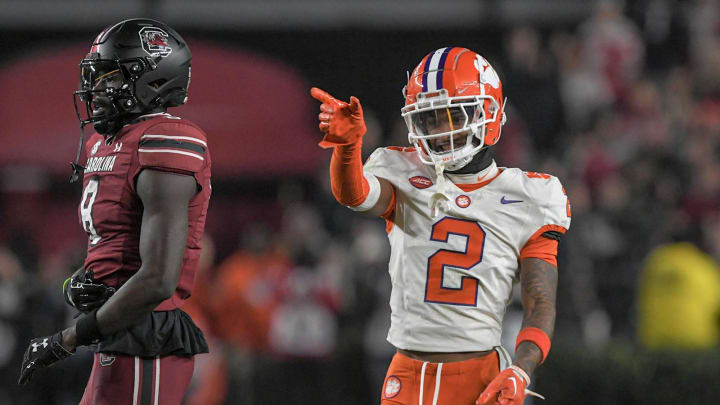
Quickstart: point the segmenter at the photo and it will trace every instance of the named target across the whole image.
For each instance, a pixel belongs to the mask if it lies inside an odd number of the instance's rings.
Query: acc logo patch
[[[114,363],[114,362],[116,358],[115,356],[107,355],[103,353],[100,353],[99,360],[99,364],[102,366],[109,366]]]
[[[461,195],[457,197],[455,201],[457,205],[461,208],[466,208],[471,204],[471,200],[469,196],[465,195]]]
[[[172,50],[168,42],[168,34],[160,28],[149,26],[151,27],[144,27],[140,29],[139,34],[143,50],[150,55],[154,57],[166,57],[171,54]]]
[[[415,187],[419,189],[424,189],[429,187],[433,185],[433,183],[429,178],[422,176],[415,176],[410,178],[409,177],[409,182]]]
[[[385,387],[383,391],[384,396],[386,399],[390,399],[396,397],[399,393],[401,389],[401,382],[399,378],[395,376],[389,376],[386,380]]]

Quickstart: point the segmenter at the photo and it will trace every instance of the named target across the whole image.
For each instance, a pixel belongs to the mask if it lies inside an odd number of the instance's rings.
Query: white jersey
[[[369,158],[364,167],[365,172],[387,180],[394,186],[396,194],[395,212],[388,235],[391,246],[389,269],[392,285],[390,304],[392,313],[388,341],[397,348],[430,352],[456,352],[489,350],[501,344],[501,324],[515,284],[519,278],[520,251],[529,239],[541,229],[563,232],[570,226],[569,204],[561,184],[557,177],[510,168],[501,168],[501,173],[487,185],[467,193],[446,178],[445,193],[450,199],[448,206],[432,219],[428,202],[437,190],[434,167],[421,163],[414,148],[378,148]]]

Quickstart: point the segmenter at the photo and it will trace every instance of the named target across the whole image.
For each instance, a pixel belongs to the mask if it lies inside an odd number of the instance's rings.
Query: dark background
[[[15,386],[21,353],[29,337],[50,333],[70,323],[72,314],[61,298],[60,284],[83,259],[86,241],[75,212],[81,186],[66,183],[78,136],[70,98],[85,49],[103,28],[127,17],[150,17],[165,21],[184,36],[194,54],[189,105],[171,111],[205,127],[214,159],[213,192],[206,231],[206,256],[188,310],[210,338],[212,354],[199,356],[187,404],[376,403],[393,348],[384,340],[389,322],[388,248],[382,220],[363,218],[336,204],[328,189],[329,152],[315,148],[317,103],[307,94],[311,86],[319,86],[341,99],[360,98],[370,127],[362,150],[366,157],[377,146],[407,144],[407,133],[399,113],[406,76],[427,53],[443,46],[462,46],[483,54],[499,73],[508,99],[508,120],[496,152],[499,165],[549,173],[560,177],[573,204],[573,225],[560,247],[558,317],[551,356],[535,375],[536,391],[546,394],[548,403],[669,403],[690,398],[692,403],[714,403],[716,396],[718,315],[707,338],[695,340],[674,317],[645,319],[648,313],[673,314],[694,324],[720,313],[720,282],[716,282],[720,243],[719,82],[720,29],[718,1],[426,1],[210,1],[36,2],[0,1],[0,122],[0,287],[0,404],[74,404],[80,399],[91,365],[86,351],[49,370],[25,389]],[[642,306],[649,257],[658,247],[686,241],[692,256],[706,258],[702,268],[686,256],[661,294],[710,297],[690,309]],[[502,342],[511,352],[523,310],[517,298],[509,308]],[[709,269],[696,289],[689,280],[698,268]],[[669,339],[658,342],[640,332],[644,325]],[[620,13],[608,17],[608,7]]]

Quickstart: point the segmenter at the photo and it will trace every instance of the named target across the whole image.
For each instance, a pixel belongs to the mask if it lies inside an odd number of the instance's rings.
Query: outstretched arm
[[[141,172],[137,179],[136,190],[143,203],[143,213],[139,245],[142,264],[140,268],[97,312],[97,328],[104,337],[133,325],[138,322],[164,300],[172,296],[178,282],[187,241],[188,217],[188,204],[197,191],[196,180],[191,176],[146,169]],[[63,332],[63,346],[74,348],[77,329],[73,326]]]
[[[333,194],[338,202],[357,211],[374,216],[380,216],[386,211],[392,199],[393,187],[389,181],[373,176],[369,178],[364,174],[361,154],[362,144],[362,138],[366,130],[362,108],[357,98],[351,96],[350,103],[339,100],[319,88],[311,88],[311,95],[321,103],[318,117],[320,130],[325,134],[324,139],[320,142],[320,146],[326,148],[333,148],[330,167],[331,186]]]

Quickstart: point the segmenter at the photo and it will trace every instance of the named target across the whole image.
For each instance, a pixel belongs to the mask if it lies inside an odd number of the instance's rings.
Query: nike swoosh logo
[[[466,86],[465,88],[459,89],[457,89],[457,94],[461,94],[465,92],[468,88]]]
[[[504,195],[501,199],[501,204],[506,204],[519,203],[524,201],[522,200],[509,200],[505,198],[505,196]]]
[[[513,398],[517,393],[517,383],[515,377],[510,377],[509,379],[512,381],[513,385]]]

